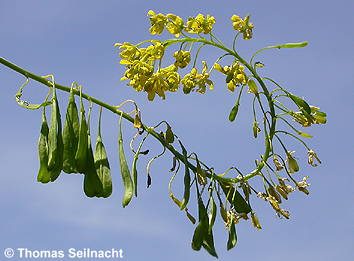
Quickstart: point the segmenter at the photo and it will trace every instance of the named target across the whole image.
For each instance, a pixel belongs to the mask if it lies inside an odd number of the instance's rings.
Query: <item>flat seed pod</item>
[[[63,157],[63,147],[62,132],[61,117],[58,103],[55,93],[52,102],[52,110],[51,121],[48,136],[48,169],[51,175],[51,180],[52,182],[56,180],[60,174],[62,167],[63,161],[62,163]]]
[[[78,116],[78,112],[74,96],[73,90],[72,88],[69,97],[69,101],[66,114],[66,119],[64,124],[63,133],[63,171],[67,173],[78,173],[76,165],[75,156],[77,149],[78,145],[80,125]]]
[[[228,200],[238,213],[244,213],[246,214],[250,212],[251,210],[250,206],[248,204],[242,196],[233,186],[224,184],[225,183],[219,182],[224,193],[227,197]]]
[[[95,166],[97,174],[102,184],[103,188],[103,193],[102,195],[104,198],[109,197],[112,193],[112,180],[109,163],[104,145],[103,145],[101,137],[97,137],[95,149],[94,160],[95,158]]]
[[[237,240],[237,236],[236,232],[235,225],[232,220],[232,222],[229,232],[227,246],[227,250],[230,250],[236,246]]]
[[[118,140],[119,158],[121,173],[122,178],[124,187],[124,193],[123,197],[122,204],[123,207],[127,206],[130,202],[132,198],[134,189],[134,186],[130,173],[125,156],[123,146],[122,130],[121,125],[122,115],[121,115],[119,123],[119,136]]]
[[[189,201],[190,195],[190,183],[191,181],[189,168],[187,164],[188,164],[188,159],[187,152],[185,148],[181,142],[179,140],[180,145],[182,149],[183,159],[183,163],[185,164],[185,168],[184,185],[184,195],[181,207],[181,210],[185,209]]]
[[[87,136],[88,131],[86,119],[84,110],[81,101],[81,114],[79,132],[79,137],[77,149],[75,156],[76,165],[77,167],[77,171],[81,173],[84,173],[87,166],[87,158],[88,138],[88,134]]]
[[[49,129],[45,113],[45,109],[43,109],[42,118],[42,122],[40,134],[38,144],[38,151],[40,166],[37,177],[37,181],[43,183],[48,183],[51,179],[50,173],[48,170],[48,137]]]
[[[49,131],[48,136],[48,169],[51,170],[56,168],[58,164],[58,136],[58,132],[57,115],[58,117],[57,108],[58,108],[56,96],[52,99],[51,112],[51,118]]]
[[[90,134],[88,132],[88,148],[87,155],[88,161],[86,171],[85,169],[84,183],[83,188],[84,186],[84,192],[86,196],[91,197],[102,197],[103,193],[103,186],[100,179],[99,178],[96,171],[93,153],[92,149],[91,142]]]

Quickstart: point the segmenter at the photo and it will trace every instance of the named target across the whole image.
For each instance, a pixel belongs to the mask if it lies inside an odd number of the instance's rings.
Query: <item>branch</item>
[[[0,58],[0,63],[9,68],[21,74],[27,78],[29,78],[41,83],[49,88],[52,88],[52,82],[47,80],[40,76],[30,72],[12,63],[1,57]],[[108,110],[120,116],[122,113],[122,117],[132,123],[134,123],[134,119],[128,114],[120,110],[115,107],[93,97],[88,95],[89,94],[82,93],[82,98],[103,107]],[[151,128],[143,124],[142,127],[145,131],[152,135],[155,138],[165,147],[177,158],[182,161],[184,160],[183,155],[178,152],[173,146],[168,143],[156,132]],[[265,165],[261,163],[256,169],[249,174],[244,176],[242,180],[237,178],[226,178],[216,175],[213,176],[213,178],[221,182],[226,183],[236,183],[247,180],[258,174],[259,170]],[[66,92],[70,93],[71,88],[55,83],[55,88]],[[187,160],[187,165],[193,172],[197,172],[197,167],[188,161]],[[74,89],[73,91],[75,95],[80,96],[80,91]],[[206,173],[207,178],[212,178],[212,174]]]

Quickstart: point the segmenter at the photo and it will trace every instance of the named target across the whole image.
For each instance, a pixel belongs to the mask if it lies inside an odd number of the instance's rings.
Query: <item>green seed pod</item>
[[[229,115],[229,121],[233,122],[235,119],[237,115],[239,107],[239,103],[237,101],[234,107],[233,107]]]
[[[287,153],[287,158],[289,173],[293,173],[299,171],[299,167],[297,161],[292,157],[291,153]]]
[[[170,126],[168,126],[166,131],[165,138],[165,139],[167,143],[173,143],[174,141],[174,135]]]
[[[88,159],[87,161],[88,155],[87,156],[88,140],[88,129],[86,120],[85,113],[82,102],[81,100],[81,114],[79,132],[79,137],[78,144],[75,156],[75,160],[78,173],[85,173],[85,168],[86,170]]]
[[[209,223],[208,233],[212,233],[212,229],[214,225],[216,217],[217,211],[217,207],[215,202],[211,194],[210,199],[210,206],[211,206],[210,208]]]
[[[62,169],[63,151],[62,129],[61,122],[61,117],[57,99],[54,91],[54,96],[52,100],[52,112],[50,126],[48,134],[48,169],[51,174],[51,182],[55,181],[58,177]]]
[[[251,213],[251,217],[253,226],[259,230],[263,229],[262,228],[259,221],[258,217],[254,214],[256,213],[252,211]]]
[[[251,207],[249,205],[242,196],[233,186],[224,184],[225,183],[219,182],[220,185],[223,191],[227,198],[230,203],[238,213],[244,213],[246,214],[250,212],[251,211]]]
[[[134,186],[130,173],[125,156],[123,147],[122,128],[121,129],[122,113],[120,118],[119,125],[119,136],[118,140],[119,156],[120,165],[121,173],[122,178],[124,187],[124,193],[123,197],[122,204],[123,207],[127,206],[130,202],[132,198],[134,190]]]
[[[202,222],[199,222],[194,232],[192,240],[191,246],[193,250],[198,251],[201,249],[203,241],[204,233],[205,235],[205,230],[203,225]]]
[[[102,184],[103,188],[103,192],[102,196],[105,198],[109,197],[112,193],[112,180],[109,163],[108,160],[106,151],[102,141],[101,132],[101,123],[102,107],[101,107],[99,119],[98,134],[96,142],[94,158],[95,166],[97,174]]]
[[[217,258],[218,258],[218,256],[216,252],[213,237],[213,232],[206,234],[203,241],[202,245],[205,250],[211,255]]]
[[[78,173],[76,165],[75,156],[77,150],[79,137],[79,133],[80,125],[78,115],[77,107],[75,103],[74,93],[72,88],[71,90],[66,115],[66,119],[64,124],[63,133],[63,171],[67,173]]]
[[[183,162],[185,166],[184,186],[184,195],[181,207],[181,210],[185,209],[189,201],[190,195],[190,181],[191,183],[190,173],[188,165],[188,157],[187,152],[185,148],[181,142],[179,140],[180,145],[182,149],[183,158]]]
[[[193,224],[197,223],[196,222],[195,218],[186,210],[185,212],[188,218],[191,222]]]
[[[39,140],[38,143],[38,151],[40,166],[39,171],[37,177],[37,181],[43,183],[47,183],[51,180],[51,176],[49,171],[48,170],[48,137],[49,129],[48,124],[46,119],[45,108],[46,107],[44,107],[42,115],[42,123]]]
[[[255,82],[251,79],[249,79],[248,82],[249,90],[247,90],[251,93],[255,93],[253,94],[258,95],[258,88]]]
[[[87,167],[84,174],[84,192],[87,197],[103,197],[103,186],[100,179],[97,174],[95,166],[94,157],[92,149],[90,134],[88,134],[88,138],[87,159],[88,157]]]
[[[253,124],[253,132],[254,138],[257,138],[258,134],[261,130],[260,129],[257,121],[254,121]]]
[[[227,212],[223,204],[221,202],[220,207],[220,214],[224,222],[227,223]]]
[[[235,247],[237,242],[237,236],[234,222],[233,221],[233,217],[231,220],[231,225],[228,236],[227,249],[228,250],[229,250]]]
[[[272,196],[280,203],[282,202],[280,195],[276,192],[275,188],[271,185],[267,188],[267,190],[268,194]]]

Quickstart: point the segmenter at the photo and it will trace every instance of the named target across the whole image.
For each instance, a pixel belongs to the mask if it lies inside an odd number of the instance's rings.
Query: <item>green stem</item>
[[[276,117],[275,110],[272,97],[267,88],[261,77],[257,73],[255,69],[248,63],[236,52],[224,46],[214,42],[209,41],[205,39],[187,38],[182,39],[169,39],[164,42],[165,47],[168,47],[170,45],[181,42],[198,42],[213,46],[223,50],[232,55],[252,73],[253,77],[257,80],[261,87],[267,99],[270,111],[271,116],[272,116],[270,129],[269,132],[269,139],[272,140],[275,134],[276,121]],[[270,146],[267,142],[265,151],[262,157],[263,159],[252,172],[245,177],[246,180],[256,176],[259,172],[264,166],[263,161],[267,161],[270,155]],[[239,179],[230,179],[230,181],[234,183],[239,182]]]

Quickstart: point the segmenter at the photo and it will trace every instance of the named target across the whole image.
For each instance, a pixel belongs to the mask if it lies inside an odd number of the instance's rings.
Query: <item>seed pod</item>
[[[255,121],[253,123],[253,132],[254,138],[257,138],[259,132],[261,131],[258,125],[258,123],[259,122]]]
[[[271,185],[269,185],[269,187],[267,189],[268,194],[272,196],[280,203],[282,202],[280,195],[276,192],[275,188]]]
[[[221,202],[220,207],[220,214],[224,222],[227,223],[227,212],[223,204]]]
[[[122,113],[120,118],[119,125],[119,136],[118,140],[119,156],[121,174],[124,186],[124,192],[122,204],[123,207],[127,206],[131,200],[133,195],[134,187],[134,186],[130,173],[125,156],[123,147],[122,128],[121,129]]]
[[[227,249],[228,250],[229,250],[235,247],[237,242],[237,236],[235,227],[235,223],[233,221],[233,217],[231,217],[231,224],[228,236]]]
[[[259,230],[263,229],[262,228],[259,221],[258,217],[254,214],[256,213],[252,211],[251,213],[251,217],[253,226]]]
[[[205,235],[208,233],[208,221],[207,212],[204,205],[202,200],[200,199],[199,198],[198,203],[199,222],[194,232],[191,245],[193,250],[199,251],[201,249]]]
[[[195,218],[189,213],[187,209],[186,208],[185,214],[186,212],[186,215],[191,222],[193,224],[197,223],[196,222]]]
[[[101,123],[102,107],[101,107],[99,119],[98,134],[96,141],[94,160],[95,168],[98,176],[101,182],[103,187],[103,191],[102,196],[105,198],[109,197],[112,193],[112,180],[109,163],[108,160],[106,151],[102,141],[101,132]]]
[[[174,135],[170,126],[168,126],[166,131],[165,138],[165,139],[167,143],[173,143],[174,141]]]
[[[75,156],[75,160],[78,173],[85,173],[85,169],[87,168],[88,157],[87,153],[88,143],[88,129],[86,120],[85,113],[82,101],[82,98],[80,98],[80,118],[79,137],[78,144]]]
[[[182,203],[181,210],[185,209],[189,201],[190,195],[190,181],[191,181],[189,169],[188,164],[188,159],[187,152],[185,148],[181,142],[179,140],[180,145],[182,149],[183,159],[183,163],[185,164],[185,168],[184,185],[184,195]]]
[[[210,206],[211,206],[210,208],[209,223],[208,233],[212,233],[212,229],[214,225],[216,217],[217,212],[217,208],[214,200],[211,194],[210,199]]]
[[[221,182],[219,182],[220,185],[222,189],[228,200],[238,213],[244,213],[246,214],[250,212],[251,211],[251,207],[249,205],[238,191],[231,185],[226,184]]]
[[[233,122],[235,119],[237,115],[239,107],[239,102],[237,101],[235,105],[232,109],[229,115],[229,121]]]
[[[80,125],[78,115],[77,107],[75,103],[74,93],[72,88],[71,90],[66,115],[66,119],[64,124],[63,133],[63,171],[67,173],[78,173],[76,166],[75,155],[77,150],[79,137],[79,133]]]
[[[141,119],[140,118],[138,113],[135,114],[134,123],[134,128],[138,128],[138,129],[142,127]]]
[[[299,171],[299,167],[297,161],[292,157],[291,153],[288,152],[287,155],[287,159],[289,171],[289,173],[293,173]]]
[[[248,92],[253,93],[256,95],[258,95],[258,88],[255,82],[251,79],[249,79],[248,82],[249,89]]]
[[[62,129],[60,112],[56,95],[54,89],[54,93],[52,101],[52,112],[50,126],[48,134],[48,169],[51,174],[51,182],[55,181],[58,177],[62,169],[63,151]]]
[[[47,183],[51,180],[51,176],[49,171],[48,170],[48,137],[49,129],[48,124],[46,119],[45,108],[44,106],[42,114],[42,124],[40,132],[40,135],[38,143],[38,151],[40,166],[39,171],[37,177],[37,181],[43,183]]]
[[[90,135],[88,135],[88,147],[87,156],[88,160],[86,169],[84,173],[84,191],[86,196],[89,197],[103,197],[103,186],[100,179],[97,174],[95,166],[94,157],[92,149],[91,140]]]

